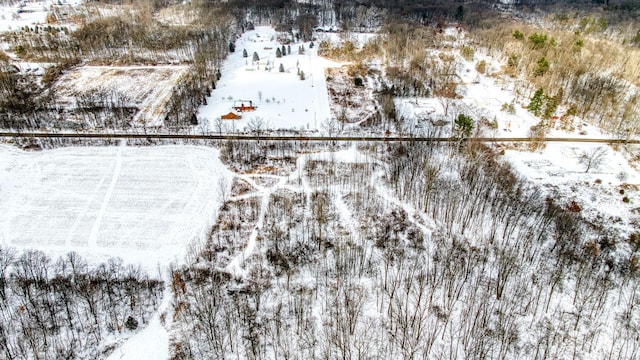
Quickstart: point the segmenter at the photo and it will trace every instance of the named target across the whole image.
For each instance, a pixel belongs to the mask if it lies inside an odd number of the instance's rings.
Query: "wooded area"
[[[158,305],[164,286],[162,281],[151,278],[136,267],[123,265],[122,260],[114,258],[97,266],[89,266],[85,259],[73,252],[57,259],[52,259],[40,251],[26,251],[19,255],[12,248],[0,247],[0,346],[0,355],[6,359],[66,359],[103,357],[102,341],[114,333],[133,331],[145,325]]]
[[[288,178],[281,187],[256,174],[254,182],[274,189],[261,194],[249,181],[237,179],[206,244],[191,255],[194,262],[174,271],[172,287],[175,337],[172,350],[174,359],[239,356],[249,358],[365,358],[429,358],[433,357],[510,358],[570,357],[596,353],[608,356],[632,359],[639,354],[636,305],[638,258],[620,258],[616,252],[628,246],[638,249],[636,236],[626,239],[609,231],[605,219],[601,224],[587,223],[574,208],[542,194],[537,187],[518,178],[508,165],[497,161],[498,154],[483,145],[375,144],[358,146],[360,161],[344,163],[334,154],[322,160],[287,155],[309,149],[253,143],[230,143],[223,151],[224,160],[237,169],[253,169],[277,164],[268,159],[281,159],[276,168]],[[256,230],[256,249],[241,261],[243,272],[229,272],[228,263],[242,248]],[[572,299],[569,312],[562,299]],[[610,345],[602,348],[604,336]]]

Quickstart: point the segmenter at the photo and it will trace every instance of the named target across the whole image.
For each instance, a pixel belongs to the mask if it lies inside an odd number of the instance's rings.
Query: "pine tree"
[[[465,11],[463,6],[461,4],[457,9],[455,17],[458,22],[462,22],[462,21],[464,17]]]
[[[550,119],[554,114],[559,106],[560,100],[559,96],[549,96],[545,98],[546,102],[542,117],[545,119]]]
[[[527,108],[530,111],[536,116],[540,116],[541,112],[542,112],[545,98],[544,94],[544,90],[540,87],[534,94]]]
[[[281,58],[282,57],[282,53],[280,48],[277,48],[276,52],[276,56],[277,58]]]
[[[536,62],[536,66],[534,70],[534,76],[542,76],[549,70],[550,66],[549,61],[545,58],[547,57],[542,57]]]
[[[260,59],[256,51],[255,53],[254,51],[252,61],[254,62],[258,62]]]
[[[247,58],[248,56],[247,50],[245,49],[243,49],[243,57]]]
[[[513,33],[513,36],[515,39],[522,40],[524,39],[524,35],[521,31],[517,30],[516,29]]]
[[[282,63],[280,63],[279,70],[279,72],[285,72],[285,71],[284,67]]]
[[[466,137],[470,136],[472,131],[474,127],[473,120],[471,117],[464,114],[460,114],[455,121],[455,131],[462,137]]]

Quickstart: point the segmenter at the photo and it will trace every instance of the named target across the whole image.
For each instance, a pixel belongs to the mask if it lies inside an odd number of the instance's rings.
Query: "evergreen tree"
[[[513,37],[516,39],[520,40],[524,39],[524,35],[521,31],[517,30],[516,29],[513,33]]]
[[[545,119],[549,119],[553,116],[562,100],[562,91],[560,91],[557,95],[553,96],[546,96],[545,99],[546,101],[545,106],[542,117]]]
[[[282,63],[280,63],[279,70],[279,72],[285,72],[285,71],[284,67]]]
[[[254,51],[252,61],[254,62],[258,62],[260,59],[256,51],[255,53]]]
[[[246,57],[244,58],[248,57],[248,54],[246,49],[243,49],[243,57]]]
[[[455,126],[454,131],[461,137],[466,137],[470,136],[472,131],[474,127],[473,120],[471,117],[464,114],[460,114],[455,121]]]
[[[276,56],[277,58],[281,58],[282,57],[282,53],[280,48],[277,48],[276,52]]]
[[[313,48],[314,46],[313,40],[311,43],[310,41],[309,48]]]
[[[547,40],[547,34],[534,33],[528,37],[529,41],[532,43],[532,47],[535,49],[541,49],[545,44]]]
[[[545,98],[544,94],[544,90],[540,87],[534,94],[527,108],[530,111],[536,116],[540,116],[542,112]]]
[[[534,70],[534,76],[541,76],[543,75],[549,70],[550,66],[549,61],[545,58],[547,57],[541,57],[536,63],[536,67]]]
[[[457,9],[455,17],[458,22],[462,22],[462,19],[463,21],[465,11],[463,6],[461,4]]]

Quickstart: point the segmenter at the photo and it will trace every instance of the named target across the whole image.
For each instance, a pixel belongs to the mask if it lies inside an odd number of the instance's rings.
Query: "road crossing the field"
[[[215,140],[238,141],[303,141],[358,142],[440,142],[444,143],[461,141],[461,138],[451,137],[396,136],[357,136],[287,135],[249,134],[203,134],[157,133],[76,133],[36,132],[0,132],[0,137],[13,138],[92,139],[139,139],[160,140],[164,139],[187,140]],[[499,143],[540,141],[547,142],[592,143],[615,144],[640,144],[640,139],[585,138],[557,137],[552,137],[541,139],[514,137],[471,137],[463,140],[470,142],[482,142]]]

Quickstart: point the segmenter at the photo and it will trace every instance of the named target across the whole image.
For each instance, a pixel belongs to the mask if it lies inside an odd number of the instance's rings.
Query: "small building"
[[[235,112],[228,112],[230,113],[221,116],[221,119],[224,120],[237,120],[242,118],[242,116],[234,113]]]
[[[257,110],[257,106],[254,106],[252,101],[250,100],[236,100],[234,103],[233,109],[238,112],[253,111]]]

